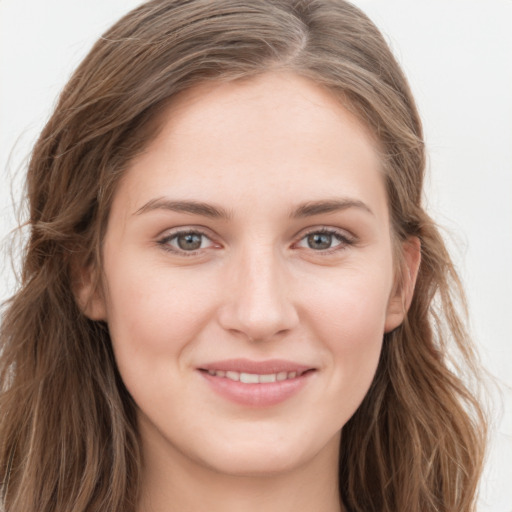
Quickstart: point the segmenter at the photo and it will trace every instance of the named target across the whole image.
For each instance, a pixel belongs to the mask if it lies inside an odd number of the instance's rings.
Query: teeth
[[[240,382],[247,383],[259,383],[259,376],[256,374],[251,374],[242,372],[241,374],[240,372]]]
[[[281,372],[270,374],[254,374],[243,372],[216,370],[208,370],[207,373],[212,376],[220,377],[224,377],[231,380],[249,384],[260,383],[270,383],[278,381],[283,381],[289,379],[294,379],[301,374],[295,371],[289,372]]]

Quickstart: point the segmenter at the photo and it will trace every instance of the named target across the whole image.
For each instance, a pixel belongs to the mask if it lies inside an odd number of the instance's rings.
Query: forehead
[[[330,92],[307,79],[286,73],[272,73],[241,81],[201,85],[178,95],[160,116],[161,128],[158,135],[131,164],[121,188],[127,189],[133,209],[144,200],[150,200],[158,191],[200,200],[254,198],[262,205],[266,199],[301,202],[336,195],[357,195],[362,201],[382,202],[384,191],[378,146],[369,130]]]
[[[205,83],[182,92],[174,97],[160,117],[163,129],[160,139],[165,138],[169,141],[178,136],[191,134],[197,136],[204,134],[216,145],[220,142],[230,143],[224,136],[224,130],[230,131],[231,141],[236,137],[241,139],[246,136],[254,136],[269,143],[267,150],[281,142],[286,142],[288,137],[310,137],[313,145],[319,137],[325,135],[324,131],[337,125],[336,136],[345,137],[349,131],[352,142],[362,141],[366,144],[370,143],[378,154],[379,144],[371,129],[350,111],[350,105],[344,97],[304,77],[288,72],[272,72],[234,81]],[[210,130],[213,124],[216,128],[214,132]],[[230,144],[231,150],[236,149]]]

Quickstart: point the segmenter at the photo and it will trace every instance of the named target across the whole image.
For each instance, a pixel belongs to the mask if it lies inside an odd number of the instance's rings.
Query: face
[[[376,370],[384,333],[402,322],[401,300],[395,286],[388,207],[377,148],[369,132],[327,92],[310,81],[290,74],[268,74],[248,81],[202,86],[182,94],[166,112],[161,133],[128,168],[114,198],[104,244],[104,289],[101,297],[91,302],[89,316],[107,321],[118,366],[125,384],[137,404],[140,433],[147,458],[169,455],[199,466],[230,474],[249,474],[282,471],[316,460],[336,460],[341,430],[365,396]]]

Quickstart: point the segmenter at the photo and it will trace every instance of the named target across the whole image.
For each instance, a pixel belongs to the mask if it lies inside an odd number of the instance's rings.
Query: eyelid
[[[201,226],[195,226],[182,226],[165,230],[162,234],[157,237],[156,242],[161,248],[171,253],[184,257],[195,256],[202,253],[206,250],[216,246],[220,248],[220,244],[215,239],[210,230]],[[208,239],[212,244],[210,247],[200,248],[196,250],[186,251],[173,246],[169,244],[169,241],[180,235],[184,235],[186,234],[195,234],[200,235]]]
[[[333,247],[323,250],[317,250],[299,247],[301,249],[309,250],[320,255],[327,255],[344,249],[357,243],[358,239],[356,236],[344,229],[322,225],[310,227],[304,230],[296,237],[296,242],[292,245],[296,245],[310,235],[316,233],[327,234],[335,237],[341,243]]]
[[[191,256],[196,256],[211,248],[220,248],[223,246],[215,240],[217,238],[211,230],[202,226],[193,225],[189,226],[181,226],[165,230],[162,234],[157,237],[156,242],[161,248],[167,251],[184,257]],[[322,225],[310,227],[302,231],[295,237],[295,242],[291,245],[301,249],[305,249],[320,255],[328,255],[344,249],[357,243],[358,238],[348,231],[340,228]],[[188,251],[171,246],[168,242],[178,236],[186,234],[197,234],[205,237],[213,244],[209,247],[194,250]],[[305,247],[297,247],[298,243],[308,236],[316,233],[328,234],[336,238],[340,243],[333,247],[323,250],[319,250],[309,249]]]

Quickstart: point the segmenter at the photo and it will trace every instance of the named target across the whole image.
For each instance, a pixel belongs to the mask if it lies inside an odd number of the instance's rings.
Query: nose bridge
[[[242,332],[251,340],[264,340],[274,335],[291,329],[297,321],[297,314],[290,296],[289,291],[287,274],[282,259],[276,250],[270,245],[263,245],[255,243],[237,255],[236,262],[232,262],[236,268],[231,274],[228,297],[223,314],[223,325],[226,329]]]

